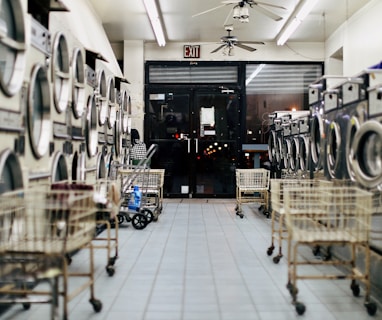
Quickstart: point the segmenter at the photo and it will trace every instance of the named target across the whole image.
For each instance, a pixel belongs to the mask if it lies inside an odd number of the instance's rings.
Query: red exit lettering
[[[184,45],[184,58],[200,58],[200,45]]]

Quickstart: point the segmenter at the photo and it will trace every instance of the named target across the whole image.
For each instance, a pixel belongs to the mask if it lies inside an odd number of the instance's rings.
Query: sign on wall
[[[184,58],[200,58],[200,45],[184,45],[184,50],[183,48],[184,54]]]

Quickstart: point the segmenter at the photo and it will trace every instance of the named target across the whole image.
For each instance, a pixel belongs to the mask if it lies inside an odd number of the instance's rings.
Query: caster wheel
[[[152,211],[146,208],[144,209],[142,209],[140,213],[144,215],[145,215],[146,219],[147,219],[147,223],[151,223],[153,220],[154,219],[154,215]]]
[[[138,213],[136,215],[135,213],[133,217],[132,218],[132,224],[135,229],[140,230],[144,229],[147,225],[147,219],[145,215]]]
[[[106,270],[109,276],[113,276],[115,272],[115,270],[113,266],[108,266],[107,265]]]
[[[332,257],[330,253],[328,251],[324,256],[323,254],[323,259],[324,261],[328,261],[331,260],[331,256]]]
[[[22,303],[22,307],[23,305],[24,310],[29,310],[31,306],[31,303],[25,302],[27,303]]]
[[[117,256],[109,258],[108,265],[114,265],[117,259]]]
[[[72,259],[69,254],[66,254],[65,256],[68,267],[72,262]]]
[[[267,255],[270,256],[272,255],[274,250],[274,246],[273,245],[267,249]]]
[[[305,313],[306,309],[305,305],[301,303],[297,302],[296,301],[295,308],[298,315],[303,315]]]
[[[352,291],[354,297],[358,297],[360,294],[360,288],[358,284],[354,283],[352,283],[350,287]]]
[[[282,256],[278,255],[274,257],[273,260],[274,263],[277,264],[279,263]]]
[[[270,220],[271,214],[269,211],[264,211],[264,214],[268,220],[269,218]]]
[[[100,300],[96,299],[91,299],[89,302],[92,304],[94,311],[98,313],[99,312],[102,310],[102,304]]]
[[[123,223],[124,221],[124,216],[121,214],[117,214],[117,218],[118,222],[119,225]]]
[[[368,302],[370,303],[365,303],[365,306],[369,315],[371,316],[375,315],[377,310],[377,306],[376,303],[372,302]]]

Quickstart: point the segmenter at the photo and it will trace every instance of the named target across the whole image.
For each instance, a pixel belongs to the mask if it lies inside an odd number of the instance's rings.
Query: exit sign
[[[200,58],[200,45],[184,45],[184,58]]]

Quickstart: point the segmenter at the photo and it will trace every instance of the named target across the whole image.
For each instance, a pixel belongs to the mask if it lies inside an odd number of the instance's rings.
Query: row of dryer
[[[50,182],[70,179],[90,182],[108,175],[109,164],[114,160],[126,163],[128,155],[131,108],[131,101],[126,80],[116,76],[109,71],[103,57],[96,52],[85,48],[68,26],[62,25],[59,19],[48,19],[51,13],[59,14],[67,8],[57,6],[57,1],[39,2],[40,6],[46,6],[37,17],[31,9],[37,2],[29,0],[2,0],[0,4],[0,151],[0,193],[46,181]]]

